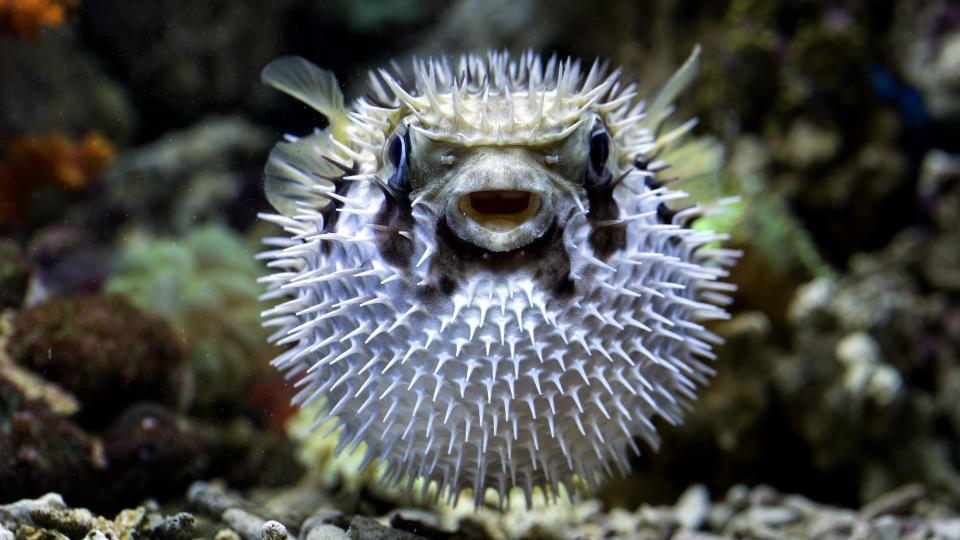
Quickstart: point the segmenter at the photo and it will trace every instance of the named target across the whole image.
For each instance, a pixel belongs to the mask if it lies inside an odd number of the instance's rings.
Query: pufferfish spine
[[[365,446],[363,468],[378,460],[389,483],[422,481],[453,501],[469,489],[478,505],[491,487],[503,500],[508,489],[522,487],[529,503],[537,487],[548,500],[563,484],[571,494],[576,476],[592,487],[615,472],[627,473],[636,438],[656,449],[659,443],[655,418],[678,425],[712,372],[713,346],[722,341],[702,323],[725,317],[733,286],[722,281],[739,253],[718,246],[724,236],[690,227],[706,210],[698,206],[678,208],[673,202],[686,196],[669,177],[662,154],[693,127],[693,121],[664,130],[673,99],[694,77],[697,49],[648,106],[636,100],[636,84],[624,84],[599,61],[585,72],[578,61],[494,52],[452,59],[414,60],[408,72],[397,66],[370,74],[370,92],[347,108],[335,77],[299,57],[282,57],[264,68],[263,81],[309,105],[329,119],[329,128],[301,138],[289,136],[272,151],[265,169],[266,193],[278,213],[261,216],[283,228],[284,235],[265,240],[271,249],[260,255],[272,270],[264,298],[277,306],[264,312],[265,325],[278,328],[272,339],[287,349],[272,362],[297,383],[296,405],[323,404],[316,426],[334,418],[341,452]]]

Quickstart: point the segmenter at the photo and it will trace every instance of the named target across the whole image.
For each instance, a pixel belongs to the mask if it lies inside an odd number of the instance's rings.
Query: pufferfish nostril
[[[468,217],[482,226],[492,230],[501,231],[513,230],[537,214],[541,205],[540,197],[534,193],[518,190],[490,190],[472,192],[461,196],[459,204],[461,211]]]

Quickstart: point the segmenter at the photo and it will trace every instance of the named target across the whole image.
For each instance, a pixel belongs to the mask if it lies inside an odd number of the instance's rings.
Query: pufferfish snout
[[[688,84],[696,69],[697,50],[648,105],[636,99],[636,88],[599,63],[584,71],[578,62],[502,53],[412,62],[411,69],[381,70],[370,75],[370,92],[347,107],[334,75],[296,57],[283,57],[266,66],[262,80],[326,115],[330,127],[304,137],[288,136],[273,149],[265,169],[266,195],[278,213],[261,216],[284,229],[261,256],[272,270],[264,297],[276,306],[264,312],[265,324],[278,329],[271,339],[287,348],[272,362],[297,384],[296,404],[319,403],[323,412],[316,425],[334,418],[341,452],[364,447],[363,468],[378,460],[388,483],[422,481],[423,489],[455,499],[468,488],[478,505],[492,487],[503,501],[508,489],[521,487],[528,499],[539,488],[546,499],[578,477],[592,488],[616,470],[625,474],[637,439],[657,448],[656,418],[677,425],[711,374],[712,346],[721,341],[703,322],[724,317],[732,286],[722,281],[739,253],[718,246],[724,236],[691,227],[712,205],[681,205],[680,179],[670,178],[663,156],[694,124],[666,127],[674,97]]]

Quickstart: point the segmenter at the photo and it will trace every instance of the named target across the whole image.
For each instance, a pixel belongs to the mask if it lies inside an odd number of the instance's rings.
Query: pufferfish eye
[[[407,174],[410,146],[409,131],[402,135],[398,134],[394,134],[389,141],[387,147],[387,158],[394,167],[394,172],[388,180],[389,187],[399,193],[408,193],[410,189],[409,179],[407,178]]]
[[[609,155],[610,138],[609,133],[603,126],[591,132],[589,143],[587,182],[587,187],[598,187],[606,184],[611,179],[611,173],[606,166]]]

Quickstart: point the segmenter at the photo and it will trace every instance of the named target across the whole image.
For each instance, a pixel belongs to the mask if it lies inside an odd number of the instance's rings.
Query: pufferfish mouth
[[[452,231],[461,239],[491,252],[508,252],[531,243],[545,233],[553,219],[553,202],[548,189],[516,189],[517,186],[503,186],[509,189],[486,189],[462,191],[449,201],[446,212],[446,220]]]
[[[541,208],[541,200],[539,195],[528,191],[514,190],[487,190],[468,193],[460,197],[459,206],[464,215],[479,225],[492,231],[505,232],[518,228],[536,215]]]

